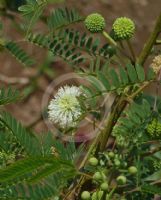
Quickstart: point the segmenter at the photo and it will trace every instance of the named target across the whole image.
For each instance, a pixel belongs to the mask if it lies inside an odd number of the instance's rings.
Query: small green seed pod
[[[121,175],[119,176],[118,176],[116,180],[118,181],[116,182],[120,185],[122,185],[126,184],[127,179],[126,178],[125,176]]]
[[[102,174],[100,172],[96,172],[93,176],[93,179],[99,181],[97,180],[102,180]]]
[[[131,166],[128,168],[128,172],[131,174],[136,174],[137,172],[137,168],[135,166]]]
[[[81,195],[81,199],[84,200],[89,200],[90,198],[90,193],[87,191],[83,191]]]
[[[115,153],[111,151],[108,153],[108,154],[110,158],[114,158],[115,157]]]
[[[106,24],[105,23],[105,19],[102,17],[103,16],[97,13],[93,13],[93,14],[88,15],[86,19],[85,20],[85,25],[88,30],[92,33],[96,33],[101,32],[104,30]]]
[[[130,39],[133,35],[135,30],[135,26],[134,22],[130,19],[126,17],[119,17],[121,18],[117,18],[113,24],[112,28],[115,36],[117,40],[126,40]]]
[[[89,164],[93,166],[97,166],[99,161],[98,160],[97,158],[93,157],[89,159]]]
[[[118,167],[122,164],[121,163],[118,159],[115,159],[114,162],[115,166]]]
[[[102,189],[100,190],[107,191],[108,191],[109,185],[108,187],[108,183],[104,182],[105,183],[102,183],[100,187]]]

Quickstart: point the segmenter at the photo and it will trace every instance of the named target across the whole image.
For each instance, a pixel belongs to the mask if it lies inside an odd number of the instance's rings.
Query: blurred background
[[[31,68],[22,67],[14,58],[10,56],[4,51],[0,52],[0,85],[13,85],[25,91],[25,99],[19,103],[10,105],[5,108],[25,125],[34,128],[38,132],[46,131],[47,128],[43,121],[41,114],[42,111],[41,106],[43,94],[50,83],[55,78],[61,75],[72,71],[72,69],[59,59],[54,59],[43,50],[37,47],[34,47],[22,41],[24,36],[24,35],[19,28],[20,22],[22,24],[21,17],[17,11],[17,7],[23,4],[24,0],[0,0],[0,19],[3,23],[4,34],[5,38],[15,40],[31,55],[34,57],[37,63]],[[91,0],[67,0],[63,2],[46,7],[45,13],[48,14],[55,8],[61,7],[76,8],[84,17],[91,13],[96,12],[101,13],[105,17],[107,24],[107,31],[111,31],[111,26],[113,22],[117,17],[124,16],[132,18],[136,24],[136,31],[134,39],[132,40],[136,53],[138,54],[143,46],[154,26],[155,21],[161,10],[161,0]],[[45,32],[43,23],[39,22],[35,28],[34,26],[35,31]],[[45,65],[49,65],[48,69],[44,74],[43,67]],[[82,31],[83,27],[82,24],[75,27]],[[40,77],[36,80],[37,73],[40,68],[39,73]],[[32,85],[28,83],[32,81]]]

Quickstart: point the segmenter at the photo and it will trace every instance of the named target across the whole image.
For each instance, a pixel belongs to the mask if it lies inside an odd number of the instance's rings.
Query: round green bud
[[[102,189],[100,190],[107,191],[108,191],[108,183],[104,182],[105,183],[102,183],[100,187]]]
[[[93,157],[89,159],[89,161],[90,165],[95,166],[97,166],[99,161],[98,160],[97,158]]]
[[[120,185],[122,185],[126,184],[127,179],[126,178],[125,176],[121,175],[119,176],[118,176],[116,180],[118,181],[116,182]]]
[[[119,17],[121,18],[117,18],[113,24],[113,27],[112,28],[114,32],[114,34],[116,38],[116,39],[120,40],[124,40],[129,39],[133,36],[135,30],[135,26],[134,22],[130,19],[126,17]]]
[[[131,166],[128,168],[128,172],[131,174],[136,174],[137,172],[137,168],[135,166]]]
[[[147,126],[147,131],[152,138],[157,138],[161,136],[161,124],[157,119],[153,119],[151,123]]]
[[[114,152],[110,151],[112,152],[109,152],[108,154],[110,158],[114,158],[115,156]]]
[[[123,163],[123,167],[127,167],[127,162],[124,161]]]
[[[115,159],[114,162],[115,166],[118,167],[122,164],[121,163],[118,159]]]
[[[102,180],[102,174],[100,172],[96,172],[93,176],[93,179],[96,180]]]
[[[90,198],[90,193],[87,191],[83,191],[81,195],[81,199],[84,200],[89,200]]]
[[[88,30],[92,33],[102,32],[104,29],[106,24],[105,23],[105,19],[102,17],[103,16],[97,13],[93,13],[93,14],[88,15],[85,20],[85,25]]]

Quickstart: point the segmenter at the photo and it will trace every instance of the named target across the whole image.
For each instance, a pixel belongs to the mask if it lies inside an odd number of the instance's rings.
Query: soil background
[[[161,11],[161,0],[76,0],[68,0],[64,3],[55,6],[58,7],[66,6],[69,8],[76,8],[85,16],[91,13],[96,12],[101,13],[105,17],[107,24],[107,31],[110,31],[110,28],[114,20],[118,17],[124,16],[132,18],[136,24],[136,30],[135,39],[132,41],[134,45],[135,50],[138,54],[141,50],[144,43],[147,39],[154,26],[155,21],[157,17]],[[43,74],[38,81],[38,88],[27,98],[19,103],[9,105],[4,108],[13,114],[13,115],[25,125],[28,126],[32,125],[37,132],[43,132],[47,130],[46,126],[41,118],[42,109],[41,105],[43,95],[47,87],[50,83],[51,79],[49,81]],[[37,60],[38,64],[32,68],[25,68],[20,64],[13,58],[3,51],[0,55],[0,75],[1,85],[8,85],[12,83],[13,78],[24,78],[24,81],[36,74],[38,68],[41,64],[45,52],[39,48],[32,47],[28,45],[21,43],[22,47],[24,48]],[[12,39],[21,40],[23,36],[16,31],[13,23],[5,17],[2,17],[3,22],[5,22],[5,37]],[[72,70],[66,66],[63,62],[59,60],[55,60],[52,64],[51,68],[53,69],[54,75],[55,77],[68,72]],[[16,83],[15,86],[19,88],[23,88],[25,84]],[[43,25],[39,24],[39,28],[43,29]],[[52,8],[48,8],[47,12],[52,10]],[[19,18],[16,13],[16,18],[18,21]],[[78,26],[78,28],[82,28]]]

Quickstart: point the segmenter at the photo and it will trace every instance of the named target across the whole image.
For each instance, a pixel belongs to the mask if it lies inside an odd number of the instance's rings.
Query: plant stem
[[[140,155],[143,157],[150,156],[156,153],[157,152],[161,151],[161,147],[158,147],[150,151]]]
[[[132,102],[128,100],[130,99],[131,100],[135,98],[144,88],[148,86],[151,82],[145,82],[140,88],[128,97],[127,98],[127,99],[124,97],[123,96],[121,97],[113,103],[114,107],[113,111],[111,113],[106,126],[105,127],[101,141],[100,151],[104,151],[105,148],[107,143],[108,139],[109,138],[113,128],[117,121],[119,117],[125,108],[127,104],[127,103]]]
[[[130,40],[127,40],[127,44],[131,53],[133,60],[134,64],[136,59],[136,58],[134,50],[131,44]]]
[[[117,120],[119,117],[121,113],[124,109],[126,105],[126,102],[122,99],[124,98],[116,98],[113,104],[113,110],[112,110],[105,127],[104,131],[102,133],[103,135],[101,139],[100,150],[100,151],[104,151],[105,148],[108,140],[112,131],[114,125],[116,124]]]
[[[137,62],[142,65],[144,64],[147,58],[150,53],[152,48],[155,43],[158,36],[161,31],[161,12],[156,22],[154,30],[150,36],[147,42],[141,52],[139,57],[138,58]]]
[[[129,59],[131,60],[131,58],[126,54],[127,53],[123,51],[122,48],[120,48],[116,42],[115,43],[115,39],[114,41],[112,37],[110,37],[110,35],[106,32],[104,31],[102,32],[105,37],[111,45],[116,47],[121,53]]]
[[[117,46],[117,43],[111,38],[107,32],[103,31],[103,34],[107,40],[108,40],[111,45],[116,46]]]
[[[94,140],[90,146],[87,152],[87,153],[84,158],[80,164],[78,168],[81,169],[86,163],[89,157],[94,149],[97,145],[98,144],[101,133],[99,133]]]

